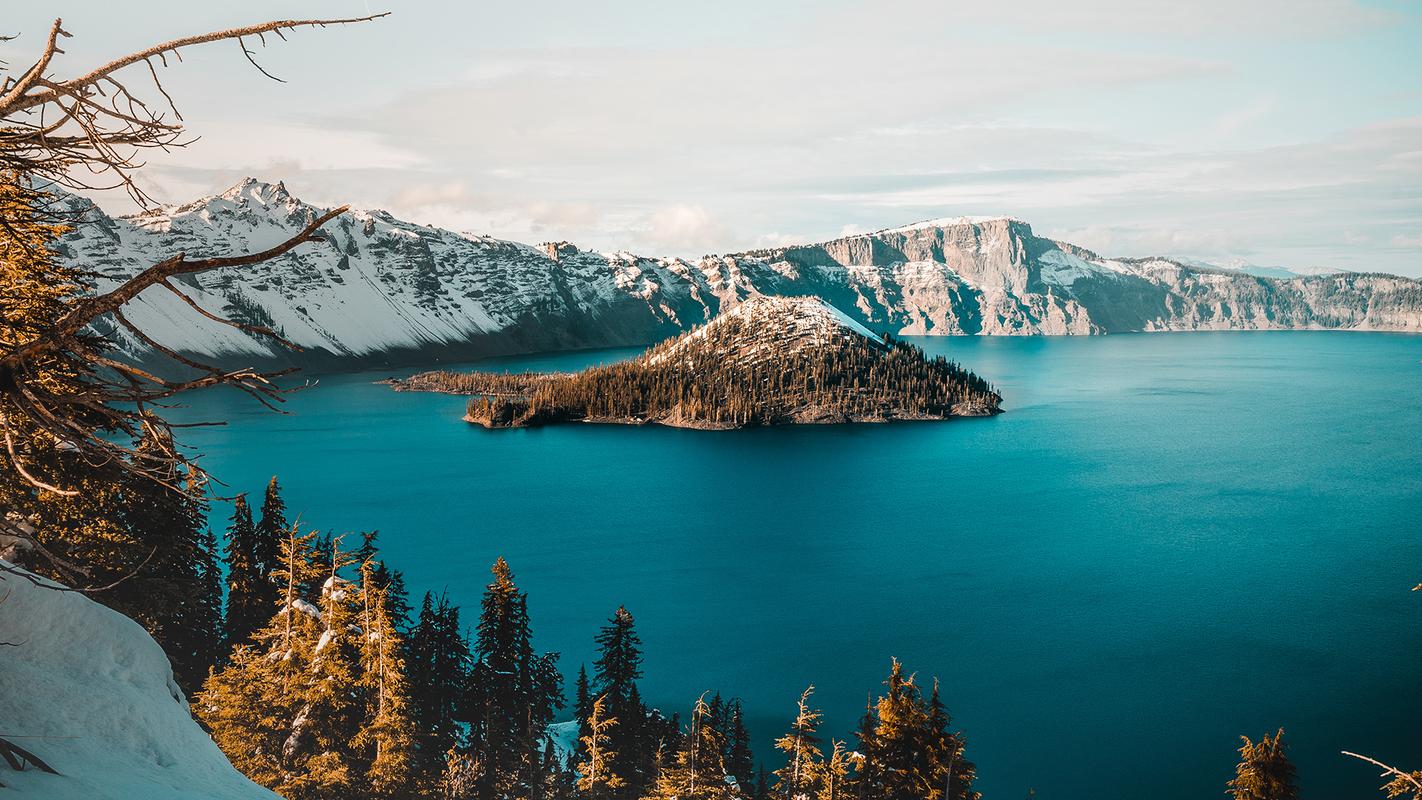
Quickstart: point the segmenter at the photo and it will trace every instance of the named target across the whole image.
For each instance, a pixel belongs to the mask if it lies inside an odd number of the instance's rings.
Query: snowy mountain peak
[[[248,202],[264,206],[271,206],[296,201],[290,194],[282,181],[273,184],[248,176],[215,197],[241,204]]]

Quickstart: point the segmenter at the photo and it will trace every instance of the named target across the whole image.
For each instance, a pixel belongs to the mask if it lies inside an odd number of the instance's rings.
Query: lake
[[[831,734],[846,738],[895,656],[927,682],[936,674],[990,797],[1108,800],[1220,797],[1233,770],[1239,737],[1285,727],[1306,797],[1378,798],[1376,770],[1338,754],[1343,748],[1422,768],[1421,593],[1409,593],[1422,574],[1422,336],[1362,333],[1254,332],[1055,338],[921,338],[928,352],[948,354],[993,381],[1005,397],[1003,416],[934,423],[786,428],[722,432],[588,425],[488,432],[460,422],[464,399],[397,392],[371,382],[390,373],[327,375],[289,401],[290,416],[275,416],[233,392],[194,395],[179,419],[229,418],[231,426],[187,432],[210,472],[236,490],[259,493],[272,473],[279,475],[290,508],[307,526],[338,531],[379,530],[386,558],[405,573],[412,592],[448,590],[472,624],[491,561],[505,555],[526,590],[538,648],[560,651],[566,676],[593,657],[592,635],[620,603],[633,611],[646,649],[644,697],[665,709],[684,709],[706,688],[744,698],[760,758],[773,761],[768,741],[789,723],[798,693],[813,682]],[[481,363],[484,369],[568,369],[629,356],[623,350],[524,357]],[[213,527],[225,528],[228,508],[218,506]]]

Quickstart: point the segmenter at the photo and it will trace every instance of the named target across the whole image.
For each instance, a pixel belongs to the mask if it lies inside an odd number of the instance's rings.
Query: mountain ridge
[[[1028,222],[1010,217],[943,218],[813,243],[686,259],[588,251],[562,241],[531,245],[407,222],[381,210],[354,210],[325,225],[326,239],[256,267],[187,277],[183,291],[210,310],[269,325],[305,349],[295,354],[195,316],[178,299],[150,289],[137,300],[127,316],[165,346],[220,361],[338,367],[413,364],[524,352],[648,344],[700,324],[753,295],[815,295],[872,331],[908,335],[1083,335],[1133,331],[1327,328],[1422,332],[1422,282],[1397,276],[1349,272],[1276,279],[1162,257],[1107,259],[1088,249],[1036,235]],[[284,184],[246,178],[218,195],[113,218],[88,201],[68,194],[57,201],[87,217],[57,245],[62,259],[98,273],[100,291],[179,250],[201,255],[249,252],[282,240],[323,210],[295,198]],[[122,331],[111,332],[123,353],[143,360],[146,348]]]

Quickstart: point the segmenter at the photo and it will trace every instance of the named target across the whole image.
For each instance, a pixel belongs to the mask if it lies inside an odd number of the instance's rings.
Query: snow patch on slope
[[[727,359],[758,360],[775,352],[783,354],[829,343],[834,340],[847,338],[864,339],[875,345],[882,345],[881,337],[848,315],[818,297],[753,295],[724,311],[709,322],[694,329],[668,344],[649,351],[649,363],[658,364],[674,358],[732,324],[742,326],[728,352],[718,354]]]
[[[17,773],[0,763],[0,781],[18,796],[63,800],[177,800],[198,797],[225,800],[268,800],[278,796],[242,777],[192,718],[185,700],[173,680],[170,664],[159,646],[137,623],[78,594],[32,583],[21,574],[0,574],[0,640],[16,646],[0,646],[0,694],[5,704],[4,734],[60,772],[55,776],[31,769]]]

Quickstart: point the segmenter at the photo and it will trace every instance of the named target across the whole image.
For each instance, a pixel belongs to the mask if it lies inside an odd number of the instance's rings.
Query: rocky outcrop
[[[1073,335],[1136,331],[1315,328],[1422,331],[1422,282],[1393,276],[1351,273],[1275,278],[1163,259],[1107,259],[1083,248],[1037,236],[1026,222],[1009,218],[943,219],[813,244],[686,260],[584,251],[564,241],[536,247],[404,222],[383,211],[353,211],[326,225],[327,239],[256,267],[189,277],[183,289],[209,309],[277,328],[306,351],[292,355],[232,329],[198,318],[177,299],[150,289],[128,314],[157,340],[178,350],[232,362],[292,361],[308,366],[414,363],[533,351],[646,344],[705,322],[726,308],[756,295],[816,295],[877,331],[906,335]],[[63,258],[100,274],[100,289],[178,251],[206,255],[251,251],[280,241],[321,211],[293,197],[284,185],[247,179],[219,195],[126,218],[111,218],[76,197],[60,200],[87,217],[60,244]],[[145,347],[117,330],[114,337],[135,359],[144,357]]]

